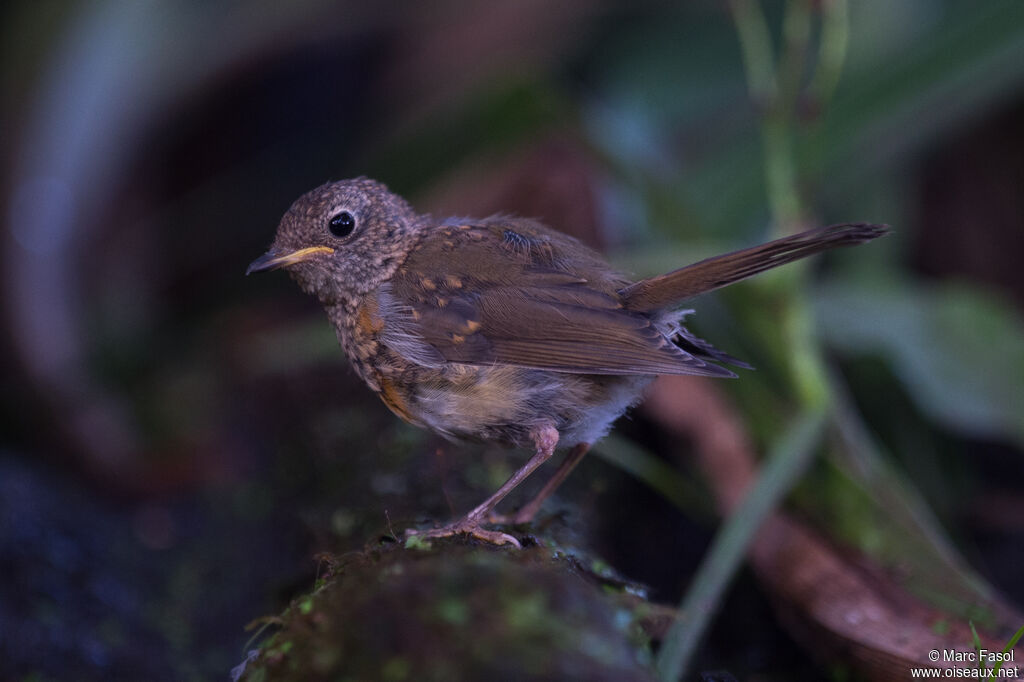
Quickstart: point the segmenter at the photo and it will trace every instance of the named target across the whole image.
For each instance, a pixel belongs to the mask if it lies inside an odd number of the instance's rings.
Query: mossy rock
[[[244,681],[313,680],[350,681],[379,680],[651,680],[655,679],[633,606],[638,600],[591,572],[586,561],[551,548],[502,549],[448,540],[404,548],[396,545],[347,556],[331,568],[331,574],[313,593],[295,600],[281,618],[281,627],[237,673]]]

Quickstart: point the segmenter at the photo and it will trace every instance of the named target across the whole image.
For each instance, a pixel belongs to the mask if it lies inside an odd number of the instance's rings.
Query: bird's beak
[[[280,253],[272,249],[262,256],[253,261],[247,268],[246,275],[256,272],[271,270],[292,265],[309,259],[319,254],[334,254],[334,249],[324,246],[315,246],[301,249],[288,253]]]

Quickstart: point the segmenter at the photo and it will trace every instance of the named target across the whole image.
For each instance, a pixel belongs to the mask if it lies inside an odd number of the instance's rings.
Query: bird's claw
[[[509,534],[498,531],[483,528],[480,519],[464,518],[441,527],[427,530],[413,529],[407,529],[404,533],[408,536],[416,536],[426,538],[441,538],[462,535],[468,535],[481,541],[500,546],[508,544],[521,549],[521,544],[518,539]]]

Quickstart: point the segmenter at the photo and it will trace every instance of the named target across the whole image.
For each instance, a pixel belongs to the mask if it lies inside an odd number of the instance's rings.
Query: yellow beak
[[[324,246],[315,246],[301,249],[285,254],[281,254],[272,250],[252,262],[247,268],[246,275],[256,272],[271,270],[292,265],[309,259],[319,254],[334,254],[334,249]]]

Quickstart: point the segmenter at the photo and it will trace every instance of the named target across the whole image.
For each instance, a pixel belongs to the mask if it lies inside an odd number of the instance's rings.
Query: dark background
[[[0,205],[3,209],[0,442],[0,679],[223,679],[244,654],[248,621],[277,611],[316,578],[315,552],[350,550],[419,514],[466,508],[517,459],[497,451],[454,448],[396,421],[348,370],[322,313],[281,274],[244,278],[245,265],[266,250],[279,217],[299,194],[329,179],[369,174],[435,215],[511,212],[538,217],[607,251],[622,268],[647,275],[767,237],[772,219],[758,122],[762,103],[750,97],[735,28],[725,3],[518,2],[338,3],[13,2],[3,9]],[[1014,0],[979,2],[851,2],[846,63],[831,101],[800,100],[793,157],[809,224],[862,220],[892,224],[891,238],[832,257],[808,294],[832,365],[843,378],[862,417],[977,571],[1020,605],[1024,526],[1024,337],[1020,311],[1024,301],[1024,7]],[[630,578],[651,583],[655,599],[676,601],[713,531],[714,522],[670,515],[650,489],[599,459],[586,460],[567,496],[581,495],[596,516],[613,499],[616,514],[597,523],[598,549]],[[742,576],[699,663],[762,679],[817,679],[821,674],[779,628],[754,580]],[[772,355],[741,322],[747,289],[699,302],[698,331],[763,370],[751,382],[773,382]],[[622,427],[627,436],[656,451],[666,440],[642,414]],[[445,500],[452,472],[467,477],[478,492]],[[783,4],[765,3],[770,26],[778,34]]]

